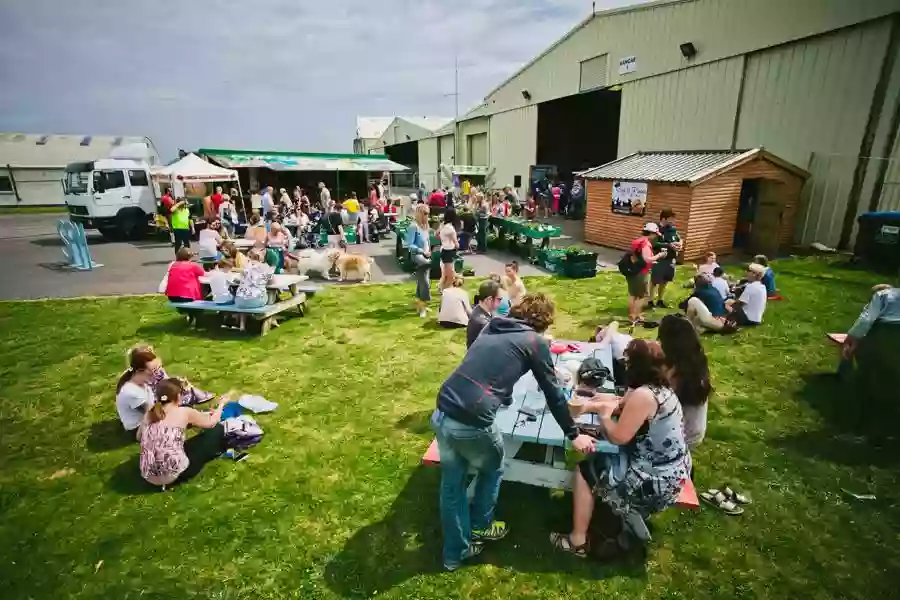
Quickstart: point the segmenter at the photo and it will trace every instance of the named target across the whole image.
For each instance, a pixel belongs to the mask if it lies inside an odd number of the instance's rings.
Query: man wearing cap
[[[635,258],[640,257],[644,264],[640,271],[626,277],[628,289],[628,308],[629,318],[632,323],[638,323],[641,319],[641,315],[648,292],[648,282],[650,270],[656,261],[666,256],[667,250],[656,254],[652,253],[653,242],[659,235],[659,228],[656,223],[648,222],[643,228],[641,236],[631,242],[631,252]]]
[[[675,264],[678,252],[682,246],[681,240],[674,223],[675,212],[670,208],[664,208],[660,214],[659,228],[660,234],[653,243],[653,251],[666,254],[651,268],[649,294],[649,307],[654,307],[654,291],[658,294],[655,306],[662,308],[667,308],[663,298],[667,285],[675,279]]]
[[[761,325],[767,302],[767,291],[761,281],[766,272],[766,267],[756,263],[751,263],[747,269],[746,276],[747,283],[738,299],[726,302],[726,307],[731,314],[728,320],[732,324],[741,327]]]

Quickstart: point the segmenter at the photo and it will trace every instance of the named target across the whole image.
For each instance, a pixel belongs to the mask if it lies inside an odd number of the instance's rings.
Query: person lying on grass
[[[600,423],[607,440],[622,447],[619,454],[593,453],[579,463],[574,475],[573,495],[574,509],[571,533],[552,533],[549,540],[554,547],[583,559],[589,554],[588,530],[597,497],[625,522],[631,512],[643,518],[674,505],[690,470],[690,458],[684,436],[683,411],[670,383],[665,357],[658,343],[635,338],[625,349],[628,389],[620,403],[617,399],[607,400],[599,413]],[[636,541],[626,525],[616,538],[605,541],[592,553],[600,558],[608,558],[629,549]]]
[[[512,307],[509,317],[493,317],[468,350],[462,362],[445,381],[438,392],[431,422],[435,431],[441,460],[440,512],[443,531],[443,564],[446,570],[454,571],[466,560],[482,552],[482,542],[502,539],[507,533],[506,524],[493,519],[504,464],[504,441],[495,419],[501,405],[509,406],[512,402],[513,385],[530,369],[545,396],[549,410],[575,449],[583,453],[593,451],[593,438],[580,434],[568,410],[565,396],[557,378],[548,341],[543,334],[553,322],[556,307],[545,294],[530,294]],[[477,471],[474,498],[471,510],[466,493],[469,468]]]
[[[154,485],[165,487],[175,482],[188,467],[190,462],[184,448],[185,430],[190,425],[208,430],[219,424],[224,406],[230,400],[227,395],[221,396],[215,409],[208,412],[201,412],[189,407],[179,406],[179,399],[183,391],[180,380],[169,378],[164,380],[157,386],[156,401],[146,414],[143,423],[143,433],[141,437],[140,466],[141,475],[145,480]]]

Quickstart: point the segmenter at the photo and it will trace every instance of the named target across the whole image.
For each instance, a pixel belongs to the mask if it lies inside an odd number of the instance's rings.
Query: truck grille
[[[67,205],[69,214],[83,216],[88,216],[88,212],[87,207],[83,206],[71,205]]]

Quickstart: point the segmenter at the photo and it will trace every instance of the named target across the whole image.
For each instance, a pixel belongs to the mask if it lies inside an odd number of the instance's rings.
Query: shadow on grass
[[[396,426],[397,429],[404,429],[417,435],[422,435],[433,432],[430,422],[430,418],[434,410],[430,409],[408,414],[397,421]]]
[[[378,308],[364,312],[358,315],[359,319],[383,322],[385,321],[408,320],[412,317],[416,316],[413,308],[414,298],[411,296],[408,304],[393,304],[387,307]]]
[[[86,446],[89,451],[95,453],[101,453],[115,450],[132,445],[137,449],[137,445],[134,431],[127,431],[123,429],[121,422],[117,419],[111,419],[91,424]]]
[[[259,322],[252,319],[248,319],[246,332],[230,328],[226,329],[214,324],[201,322],[199,327],[189,326],[183,317],[173,314],[173,318],[168,320],[155,322],[138,327],[137,333],[146,336],[152,336],[160,334],[174,334],[206,340],[247,340],[259,337],[260,329]],[[284,319],[281,323],[287,322]]]
[[[325,582],[337,594],[343,597],[369,597],[377,593],[384,593],[418,575],[443,573],[441,557],[441,530],[438,512],[439,469],[418,466],[393,503],[384,519],[357,531],[325,568]],[[504,483],[498,503],[498,518],[506,520],[510,527],[510,535],[502,541],[491,544],[471,565],[488,564],[521,572],[564,573],[569,577],[597,580],[612,576],[646,578],[644,563],[602,565],[589,561],[579,560],[552,549],[548,540],[550,531],[564,531],[570,524],[570,496],[548,500],[549,490],[513,483]],[[466,566],[460,572],[465,576]]]
[[[190,462],[188,467],[179,477],[175,485],[179,486],[185,484],[200,474],[206,464],[217,458],[225,451],[224,434],[221,424],[213,428],[199,433],[187,440],[184,445],[185,452]],[[130,458],[115,468],[109,481],[109,487],[114,491],[124,495],[140,495],[159,492],[160,488],[149,483],[142,478],[140,471],[140,449],[135,445],[135,455]]]
[[[842,382],[835,374],[818,374],[805,377],[805,384],[796,397],[818,412],[827,425],[821,430],[804,432],[786,437],[776,442],[779,446],[803,455],[819,458],[840,464],[853,465],[891,466],[900,463],[900,438],[897,434],[896,423],[900,413],[895,402],[886,400],[883,406],[876,406],[863,401],[862,397],[855,394],[851,382]]]

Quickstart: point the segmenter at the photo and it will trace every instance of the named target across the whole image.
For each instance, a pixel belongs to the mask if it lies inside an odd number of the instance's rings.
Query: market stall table
[[[529,259],[533,256],[533,240],[541,240],[541,248],[549,247],[550,239],[562,236],[562,231],[560,227],[536,221],[530,221],[520,218],[510,217],[490,216],[490,225],[498,229],[498,240],[501,245],[505,242],[506,233],[512,236],[510,243],[510,250],[516,252],[518,245],[518,236],[524,237],[525,241],[521,253],[524,258]]]

